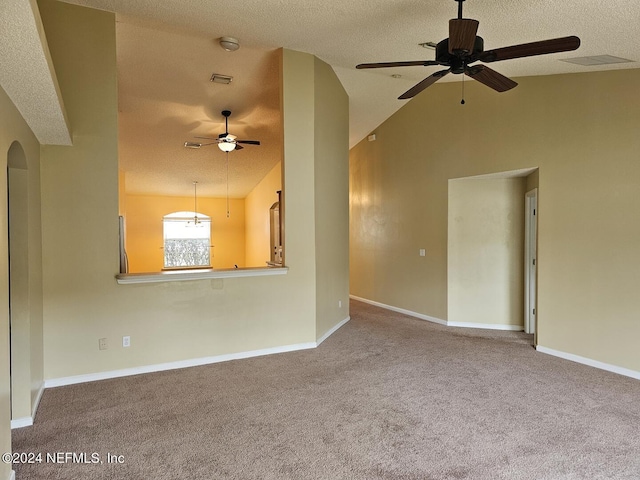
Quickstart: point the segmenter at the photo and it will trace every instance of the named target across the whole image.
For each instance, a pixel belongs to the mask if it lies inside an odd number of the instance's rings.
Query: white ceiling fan
[[[241,144],[256,145],[260,145],[260,141],[254,140],[238,140],[236,136],[229,133],[228,128],[228,119],[232,112],[228,110],[224,110],[220,113],[225,117],[225,132],[219,135],[218,138],[206,137],[194,137],[200,139],[213,140],[212,142],[206,143],[192,142],[186,141],[183,145],[187,148],[199,149],[203,146],[216,145],[224,152],[229,152],[234,150],[239,150],[243,148]]]

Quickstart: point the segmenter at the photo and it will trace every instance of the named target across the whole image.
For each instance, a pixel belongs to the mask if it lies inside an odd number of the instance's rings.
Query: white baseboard
[[[45,385],[43,381],[39,389],[34,403],[32,409],[32,419],[36,419],[37,410],[43,394],[44,393]]]
[[[12,430],[14,429],[26,427],[34,425],[33,424],[33,417],[20,417],[22,418],[12,419],[11,422],[10,426]]]
[[[192,359],[125,369],[73,376],[57,378],[45,380],[45,388],[50,388],[122,377],[163,371],[217,363],[233,360],[244,359],[254,357],[301,350],[316,348],[317,342],[309,342],[244,352]]]
[[[400,313],[417,318],[435,323],[446,326],[447,325],[447,321],[433,317],[408,310],[388,305],[356,296],[354,295],[350,295],[350,298],[361,302],[376,306],[392,311]]]
[[[250,351],[192,359],[118,370],[50,379],[46,380],[37,398],[36,409],[44,389],[89,382],[142,374],[199,366],[235,360],[315,348],[350,320],[349,316],[328,331],[316,342],[301,343]],[[35,417],[35,409],[32,417],[28,425],[32,425]]]
[[[328,331],[319,339],[316,342],[316,346],[318,346],[322,343],[330,336],[350,320],[350,316],[349,316],[343,320],[333,327]]]
[[[15,473],[16,472],[12,470],[9,477],[9,480],[15,480],[16,478]]]
[[[400,313],[431,322],[446,326],[454,327],[471,328],[514,331],[522,331],[523,327],[519,325],[484,324],[467,322],[451,322],[433,317],[408,310],[388,305],[353,295],[350,295],[350,298],[358,301],[383,308],[392,311]]]
[[[610,364],[584,357],[556,350],[539,345],[537,345],[536,350],[540,352],[568,360],[586,365],[618,374],[640,380],[640,372]]]
[[[34,422],[39,404],[43,394],[45,386],[43,381],[40,387],[36,396],[35,402],[32,406],[32,413],[30,417],[23,417],[11,420],[11,429],[24,428],[22,427],[32,426]]]
[[[469,328],[488,329],[492,330],[515,331],[523,331],[523,326],[521,325],[490,324],[484,324],[468,322],[451,322],[447,321],[447,326],[454,327]]]

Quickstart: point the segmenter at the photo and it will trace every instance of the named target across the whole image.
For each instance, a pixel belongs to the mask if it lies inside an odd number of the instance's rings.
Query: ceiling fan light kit
[[[204,137],[195,137],[208,140],[210,141],[206,143],[191,142],[187,141],[184,143],[184,147],[198,149],[203,146],[218,145],[219,149],[226,153],[226,183],[227,193],[226,197],[227,201],[227,210],[226,215],[228,219],[230,216],[229,189],[229,153],[234,150],[239,150],[244,148],[239,144],[260,145],[260,141],[254,140],[238,140],[236,136],[229,133],[228,123],[228,119],[231,114],[231,110],[224,110],[220,113],[225,117],[225,132],[219,135],[218,138]],[[195,190],[197,182],[194,182],[194,210],[195,208]]]
[[[399,99],[410,99],[449,73],[458,74],[465,74],[498,92],[504,92],[517,86],[516,82],[484,65],[472,65],[476,62],[487,63],[511,59],[576,50],[580,45],[580,39],[575,36],[571,36],[511,46],[485,51],[483,38],[477,35],[479,24],[478,20],[462,18],[462,7],[464,0],[455,0],[458,4],[458,17],[449,21],[449,37],[436,44],[436,60],[374,63],[357,64],[356,69],[387,68],[409,66],[444,66],[449,68],[434,73],[417,84],[399,97]]]
[[[236,148],[236,144],[232,142],[225,142],[218,143],[218,148],[224,152],[228,152],[232,151]]]
[[[238,140],[235,135],[229,134],[228,123],[228,119],[232,112],[228,110],[224,110],[220,113],[225,117],[225,132],[219,135],[218,138],[206,137],[195,137],[197,138],[209,140],[208,143],[191,142],[189,141],[184,142],[184,147],[187,148],[198,149],[203,146],[218,145],[219,149],[227,153],[235,150],[239,150],[245,148],[239,144],[260,145],[260,141],[254,140]]]

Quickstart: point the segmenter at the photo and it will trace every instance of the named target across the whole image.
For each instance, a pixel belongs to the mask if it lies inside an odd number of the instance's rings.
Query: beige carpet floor
[[[48,463],[15,466],[18,480],[53,479],[243,479],[423,479],[640,479],[640,381],[538,353],[531,347],[531,336],[520,333],[448,328],[351,301],[351,320],[316,349],[45,390],[34,426],[12,431],[14,452],[52,453],[61,452],[99,454],[102,464]],[[118,455],[124,463],[107,463],[107,454]]]

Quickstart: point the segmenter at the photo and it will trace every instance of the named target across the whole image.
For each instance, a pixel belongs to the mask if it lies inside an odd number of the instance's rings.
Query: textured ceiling
[[[229,192],[232,197],[244,198],[281,158],[280,83],[278,51],[246,47],[234,52],[227,52],[210,38],[150,28],[117,21],[117,47],[119,106],[119,148],[120,168],[126,172],[126,192],[136,194],[193,195],[192,181],[198,181],[198,195],[225,197],[227,182],[226,154],[215,145],[205,146],[198,150],[185,148],[184,141],[205,142],[195,136],[216,137],[225,131],[223,110],[230,110],[229,131],[240,139],[260,140],[261,146],[245,145],[243,149],[229,153]],[[212,72],[232,76],[234,80],[228,85],[209,82]]]
[[[41,144],[71,145],[71,141],[63,104],[47,46],[38,10],[27,0],[0,0],[0,84],[30,127]]]
[[[131,172],[130,188],[143,192],[154,181],[175,185],[187,181],[184,170],[204,173],[206,168],[189,164],[198,156],[217,162],[220,154],[215,148],[187,151],[174,148],[192,135],[221,132],[220,110],[227,107],[234,112],[230,122],[230,132],[263,141],[263,145],[232,153],[237,161],[233,185],[239,186],[252,169],[258,177],[267,167],[240,166],[244,153],[248,162],[273,162],[270,143],[279,120],[272,79],[277,83],[277,72],[272,71],[273,51],[280,47],[311,53],[332,65],[350,97],[350,144],[356,144],[405,103],[395,98],[439,67],[416,67],[367,71],[354,69],[357,63],[386,61],[434,59],[434,52],[417,45],[423,42],[440,40],[448,36],[448,19],[456,17],[457,5],[453,0],[296,0],[95,0],[66,0],[72,3],[117,12],[121,107],[121,151],[126,157],[123,162]],[[637,0],[583,0],[579,3],[554,0],[466,0],[463,16],[480,20],[479,34],[485,39],[485,49],[577,34],[583,43],[578,51],[495,63],[491,67],[510,77],[585,72],[610,69],[639,68],[640,4]],[[631,63],[585,66],[563,62],[559,59],[606,54],[629,59]],[[214,41],[224,35],[239,37],[242,47],[235,53],[224,52]],[[212,72],[234,75],[234,83],[228,87],[207,83]],[[146,158],[155,169],[135,172],[135,159]],[[428,89],[420,95],[437,94],[437,86]],[[220,182],[220,165],[215,164],[216,182]],[[449,75],[445,81],[460,81],[460,76]],[[240,196],[252,180],[247,185],[232,192]],[[392,74],[402,74],[402,78],[391,78]]]

